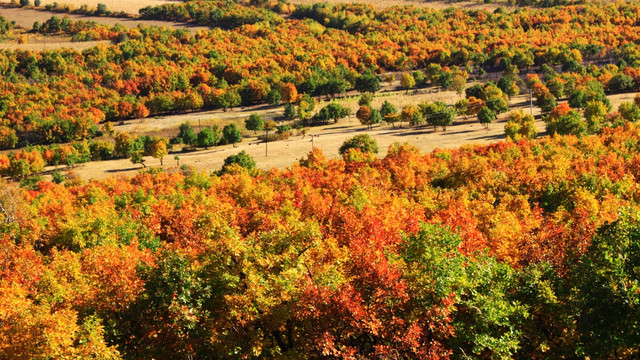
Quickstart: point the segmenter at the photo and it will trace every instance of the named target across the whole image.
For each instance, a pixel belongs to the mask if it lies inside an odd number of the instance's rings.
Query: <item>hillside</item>
[[[0,204],[13,206],[0,227],[2,238],[0,290],[0,356],[18,358],[88,356],[103,358],[247,357],[252,358],[341,358],[390,356],[456,359],[466,356],[532,358],[587,356],[606,358],[637,355],[635,324],[638,312],[637,246],[640,128],[632,124],[597,136],[567,137],[462,148],[423,154],[410,145],[393,145],[383,160],[355,151],[340,160],[326,160],[318,149],[290,168],[265,172],[230,166],[224,175],[213,176],[186,169],[62,186],[42,181],[28,192],[5,184]]]
[[[211,0],[69,3],[20,0],[0,5],[0,360],[275,359],[343,360],[388,359],[476,360],[503,359],[639,359],[640,350],[640,3],[556,0],[517,0],[456,3],[370,0],[365,3]]]

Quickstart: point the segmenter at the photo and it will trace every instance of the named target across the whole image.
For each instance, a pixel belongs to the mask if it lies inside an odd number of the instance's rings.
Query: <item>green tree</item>
[[[381,81],[380,77],[376,75],[370,70],[369,70],[357,78],[355,82],[355,89],[362,93],[374,93],[380,90],[381,85]]]
[[[30,0],[20,0],[20,5],[21,7],[25,7],[30,5]]]
[[[395,127],[395,122],[399,121],[398,120],[397,109],[394,105],[387,101],[385,101],[382,105],[380,110],[380,114],[381,114],[385,122],[392,124],[393,127]]]
[[[640,217],[637,211],[621,209],[621,216],[616,222],[599,229],[597,235],[592,239],[590,247],[573,272],[572,278],[577,287],[577,295],[571,305],[579,309],[577,325],[580,336],[580,347],[584,354],[577,354],[595,359],[628,359],[637,358],[640,354],[640,333],[636,330],[640,328],[640,264]]]
[[[295,117],[296,114],[295,105],[291,103],[287,103],[284,107],[284,111],[283,116],[287,118],[291,118]]]
[[[541,96],[537,98],[536,103],[537,106],[541,109],[543,113],[548,113],[552,111],[557,105],[557,103],[556,99],[550,92],[546,91]]]
[[[224,161],[223,169],[230,165],[235,164],[249,170],[254,169],[256,166],[255,160],[248,154],[244,150],[240,152],[240,153],[228,156]]]
[[[154,114],[168,112],[174,110],[175,106],[175,102],[169,95],[165,94],[161,94],[152,98],[145,104],[149,111]]]
[[[217,128],[205,127],[200,132],[197,138],[197,142],[198,146],[208,148],[217,144],[220,140],[220,135]]]
[[[490,124],[495,120],[497,116],[496,115],[489,107],[485,106],[479,110],[479,111],[477,115],[478,117],[478,121],[482,124],[488,129],[489,125]]]
[[[557,99],[561,98],[564,94],[564,82],[561,78],[556,76],[549,80],[545,83],[546,86],[554,97]]]
[[[373,95],[368,93],[365,93],[361,95],[358,101],[358,105],[361,106],[365,106],[365,105],[371,108],[372,107]]]
[[[502,77],[499,81],[497,85],[502,91],[510,97],[514,96],[519,94],[519,87],[517,83],[518,77],[511,75],[507,75]]]
[[[624,102],[619,105],[618,111],[623,118],[628,121],[633,122],[637,122],[640,118],[640,107],[634,102]]]
[[[332,102],[325,107],[319,112],[328,119],[333,119],[335,124],[340,119],[347,117],[351,114],[351,110],[335,102]]]
[[[236,143],[241,142],[242,138],[242,134],[235,123],[233,123],[226,125],[223,129],[223,138],[227,144],[233,144],[233,147],[236,147]]]
[[[282,98],[280,92],[274,89],[272,89],[268,94],[266,99],[267,103],[273,106],[281,104],[280,103]]]
[[[456,113],[455,109],[440,101],[438,101],[431,103],[426,103],[420,104],[420,109],[422,113],[427,124],[434,127],[435,130],[439,125],[445,132],[447,127],[452,125],[455,119]]]
[[[465,98],[458,100],[454,105],[454,109],[456,110],[456,114],[459,116],[463,116],[465,120],[466,120],[469,103],[469,100],[466,98]]]
[[[242,98],[235,89],[227,89],[227,91],[221,95],[215,98],[214,105],[219,108],[222,108],[226,112],[228,108],[232,108],[237,106],[241,104]]]
[[[481,254],[463,255],[460,251],[463,242],[461,237],[446,228],[430,224],[423,224],[415,235],[404,238],[400,253],[400,267],[414,302],[418,306],[414,310],[429,308],[445,298],[449,298],[453,301],[451,317],[456,334],[446,343],[453,352],[453,359],[477,358],[482,359],[504,359],[513,358],[521,343],[526,341],[518,327],[527,317],[527,308],[510,295],[517,286],[515,282],[515,271],[507,265]]]
[[[607,113],[607,108],[605,104],[600,101],[591,101],[587,103],[585,108],[584,115],[587,125],[587,132],[592,133],[597,133],[600,129],[604,121],[604,118]]]
[[[183,143],[187,145],[196,145],[197,138],[197,134],[192,126],[189,122],[185,122],[180,125],[179,129],[179,133],[177,137]]]
[[[547,133],[553,135],[553,134],[564,135],[572,134],[578,136],[585,134],[587,131],[587,125],[582,119],[580,113],[574,110],[570,110],[567,114],[562,115],[557,118],[554,118],[550,116],[545,117],[546,127]]]
[[[141,151],[132,151],[130,155],[130,161],[134,164],[141,164],[143,168],[146,168],[145,161],[145,160],[143,157],[143,152]]]
[[[347,140],[343,143],[339,149],[339,154],[344,155],[351,149],[357,149],[365,153],[369,153],[378,154],[378,147],[377,142],[373,139],[367,134],[363,134],[361,135],[357,135],[352,138]]]
[[[634,89],[634,83],[633,78],[623,73],[619,73],[611,78],[608,84],[609,89],[613,92],[618,93],[628,92]]]
[[[260,115],[253,113],[246,119],[245,120],[245,128],[248,130],[252,130],[255,132],[254,133],[262,129],[264,122],[263,118]]]
[[[95,14],[99,16],[102,15],[107,15],[110,13],[107,9],[107,7],[106,5],[102,3],[98,3],[97,6],[97,8]]]

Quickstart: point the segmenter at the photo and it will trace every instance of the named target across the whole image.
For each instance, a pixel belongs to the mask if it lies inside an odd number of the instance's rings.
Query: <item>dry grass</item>
[[[68,48],[80,51],[93,47],[101,43],[111,44],[111,41],[98,41],[76,42],[72,42],[70,37],[64,36],[46,36],[30,34],[23,34],[18,38],[21,40],[0,43],[0,49],[17,50],[15,49],[35,51],[43,51],[64,48]],[[24,38],[24,42],[20,41]]]
[[[90,8],[96,9],[98,3],[105,4],[108,10],[116,12],[120,12],[121,11],[129,14],[138,15],[138,10],[144,7],[149,6],[159,5],[172,2],[173,1],[161,0],[138,0],[134,1],[126,0],[63,0],[59,1],[55,0],[41,0],[41,7],[56,2],[61,5],[69,5],[69,8],[73,9],[77,9],[86,4]],[[11,0],[1,0],[0,3],[10,4]],[[32,0],[30,4],[34,4]]]
[[[182,23],[152,20],[143,20],[128,18],[100,17],[71,14],[66,14],[44,11],[22,8],[10,8],[0,7],[0,15],[11,21],[15,21],[17,26],[27,29],[32,29],[33,23],[37,21],[41,23],[45,22],[53,16],[62,17],[67,17],[72,21],[92,21],[111,26],[118,24],[131,28],[139,25],[150,26],[163,26],[175,28],[184,28],[188,29],[193,33],[200,29],[206,30],[210,27],[198,26],[193,26]]]

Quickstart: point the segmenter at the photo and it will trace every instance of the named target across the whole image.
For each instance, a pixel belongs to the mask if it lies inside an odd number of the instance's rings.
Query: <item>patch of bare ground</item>
[[[149,6],[155,6],[173,2],[174,1],[160,0],[138,0],[134,1],[126,0],[41,0],[41,7],[52,4],[56,2],[60,5],[68,5],[72,9],[77,9],[84,5],[88,5],[89,9],[96,9],[99,3],[106,5],[107,10],[115,12],[124,12],[128,14],[137,15],[139,14],[139,9]],[[10,4],[11,0],[0,0],[0,4]]]
[[[35,21],[42,23],[48,20],[53,16],[61,18],[67,17],[72,21],[91,21],[111,26],[118,24],[130,28],[137,27],[138,25],[149,26],[156,26],[180,29],[187,29],[194,33],[199,29],[206,30],[210,28],[203,26],[197,26],[189,24],[169,21],[145,20],[130,18],[104,17],[60,13],[41,10],[37,10],[26,8],[20,8],[0,7],[0,15],[11,21],[15,21],[17,26],[27,29],[31,29]]]
[[[14,40],[15,41],[0,42],[0,49],[17,50],[41,51],[65,48],[68,48],[80,51],[90,48],[102,43],[107,44],[111,44],[111,41],[96,41],[74,42],[71,41],[71,37],[65,36],[45,36],[38,34],[21,34],[20,37],[24,39],[27,43],[20,43]]]

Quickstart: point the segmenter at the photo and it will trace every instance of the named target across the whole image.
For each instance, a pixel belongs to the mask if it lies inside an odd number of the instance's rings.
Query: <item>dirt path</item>
[[[198,26],[182,23],[166,21],[148,20],[142,20],[130,18],[101,17],[69,14],[22,8],[16,8],[0,7],[0,15],[11,21],[15,21],[17,26],[27,29],[31,29],[34,22],[45,22],[53,16],[61,18],[66,17],[73,21],[92,21],[103,24],[112,26],[118,24],[130,28],[137,27],[138,25],[151,26],[162,26],[187,29],[194,33],[199,29],[206,30],[210,28],[203,26]]]

